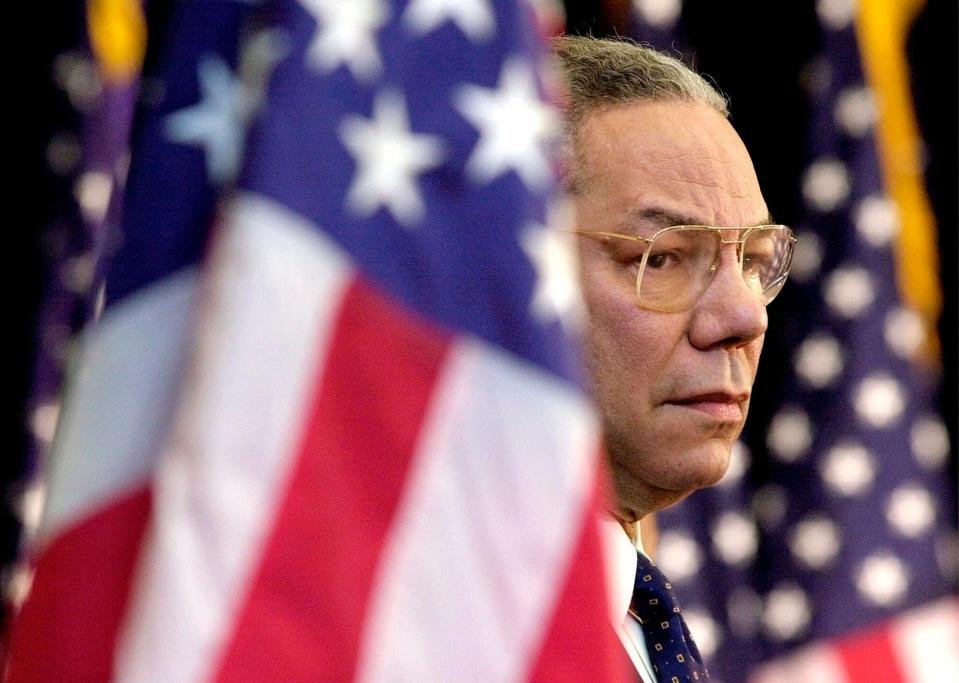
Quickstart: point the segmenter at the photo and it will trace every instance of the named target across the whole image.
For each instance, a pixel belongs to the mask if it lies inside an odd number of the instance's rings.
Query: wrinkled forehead
[[[750,158],[744,144],[726,119],[705,105],[685,102],[641,102],[599,109],[584,116],[575,136],[574,172],[578,180],[577,195],[595,195],[611,204],[610,210],[626,215],[654,208],[686,218],[688,222],[722,225],[743,225],[764,222],[768,215]]]

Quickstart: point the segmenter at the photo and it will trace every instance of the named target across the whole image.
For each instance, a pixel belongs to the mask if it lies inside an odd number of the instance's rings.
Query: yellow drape
[[[87,0],[87,20],[90,42],[103,78],[109,83],[123,84],[133,81],[139,73],[141,68],[146,46],[146,24],[140,0]]]
[[[897,205],[901,221],[895,249],[898,287],[904,303],[918,312],[924,323],[928,338],[923,359],[936,363],[940,354],[936,326],[942,305],[938,265],[935,221],[923,182],[922,145],[911,96],[906,49],[908,31],[925,0],[860,0],[856,26],[865,74],[878,106],[877,140],[881,169],[887,194]]]

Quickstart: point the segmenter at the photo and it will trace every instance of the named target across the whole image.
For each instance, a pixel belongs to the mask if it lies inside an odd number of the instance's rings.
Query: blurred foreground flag
[[[617,680],[624,659],[608,622],[595,513],[599,505],[598,434],[562,327],[576,317],[576,299],[554,269],[568,265],[556,248],[549,141],[557,129],[555,114],[540,99],[541,47],[525,3],[290,0],[260,5],[210,0],[183,3],[169,28],[157,77],[144,79],[145,108],[134,141],[120,248],[108,270],[104,314],[88,335],[54,449],[46,523],[37,548],[35,583],[15,625],[8,672],[11,680],[181,681],[232,680]]]

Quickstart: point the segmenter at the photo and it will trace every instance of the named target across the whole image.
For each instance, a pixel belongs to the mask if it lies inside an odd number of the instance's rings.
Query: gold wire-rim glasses
[[[708,288],[718,268],[723,246],[736,244],[736,258],[740,273],[750,290],[759,296],[767,306],[780,292],[789,274],[796,238],[791,227],[779,224],[766,224],[754,226],[714,226],[691,224],[669,226],[658,231],[650,237],[607,231],[570,230],[575,234],[589,237],[622,239],[646,244],[638,268],[635,287],[638,301],[643,308],[661,312],[677,312],[690,309]],[[654,252],[653,245],[665,235],[680,232],[687,234],[699,231],[717,235],[715,255],[708,264],[699,283],[690,282],[688,278],[680,281],[674,280],[673,284],[689,285],[689,290],[681,296],[677,295],[668,300],[668,295],[651,296],[643,290],[643,279],[650,256]],[[761,234],[782,236],[774,247],[773,273],[764,281],[747,279],[747,273],[744,269],[746,243],[752,237]],[[738,239],[727,239],[727,234],[731,232],[738,233]],[[749,276],[756,276],[755,271],[749,270]]]

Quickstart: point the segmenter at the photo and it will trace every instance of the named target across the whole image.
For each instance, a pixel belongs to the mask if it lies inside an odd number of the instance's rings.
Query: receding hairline
[[[700,103],[715,110],[725,118],[729,117],[728,100],[717,88],[678,59],[649,47],[624,38],[600,38],[564,35],[552,38],[552,50],[557,57],[568,87],[567,119],[575,122],[585,111],[597,107],[641,101],[683,101]]]
[[[552,39],[552,49],[558,60],[566,85],[567,94],[564,111],[567,158],[564,179],[568,191],[575,192],[584,185],[586,179],[581,176],[583,157],[578,133],[586,116],[625,105],[643,103],[686,103],[702,105],[729,119],[728,99],[705,79],[676,58],[630,40],[576,36],[560,36]]]

